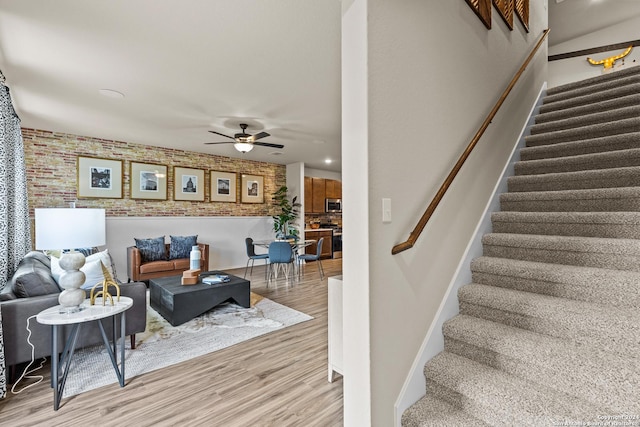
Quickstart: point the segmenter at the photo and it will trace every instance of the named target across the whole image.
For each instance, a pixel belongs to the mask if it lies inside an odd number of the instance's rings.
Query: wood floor
[[[45,378],[42,383],[17,395],[8,392],[6,398],[0,401],[0,426],[152,426],[341,426],[343,422],[343,386],[341,377],[332,383],[327,382],[327,277],[341,274],[341,260],[323,260],[326,276],[321,282],[314,264],[307,265],[303,279],[291,286],[286,285],[281,275],[276,286],[265,287],[264,266],[256,267],[251,278],[252,291],[314,317],[312,320],[244,342],[222,350],[134,378],[128,378],[124,389],[115,384],[62,400],[61,407],[57,412],[53,410],[53,392],[49,386],[49,365],[43,371]],[[244,269],[226,271],[242,276]]]

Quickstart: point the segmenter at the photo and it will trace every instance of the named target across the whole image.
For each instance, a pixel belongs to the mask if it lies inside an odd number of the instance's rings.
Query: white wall
[[[111,217],[106,220],[107,234],[107,246],[116,266],[117,275],[120,281],[127,282],[126,248],[135,244],[134,238],[150,238],[164,235],[166,243],[170,243],[170,236],[198,235],[198,241],[210,244],[209,265],[209,270],[244,267],[247,261],[245,242],[245,237],[251,237],[255,240],[273,238],[273,222],[271,217]]]
[[[368,211],[369,207],[368,143],[367,32],[367,0],[343,1],[342,36],[342,176],[342,198],[349,207],[342,213],[343,235],[343,365],[344,426],[371,426],[370,338],[369,239]]]
[[[640,17],[636,17],[604,29],[554,46],[549,48],[549,55],[553,55],[630,41],[638,39],[638,29],[640,25]],[[553,61],[549,62],[549,73],[548,84],[550,88],[567,83],[601,75],[603,69],[601,65],[595,66],[588,63],[587,56],[595,60],[600,60],[623,52],[623,49],[609,52]],[[626,66],[640,65],[640,46],[633,48],[630,54],[623,59]],[[620,59],[616,64],[616,69],[623,64]]]
[[[301,204],[299,210],[300,214],[296,222],[297,227],[302,237],[304,228],[304,213],[305,211],[304,206],[305,202],[304,195],[304,174],[305,172],[304,163],[298,162],[299,163],[288,164],[286,167],[286,183],[288,190],[289,197],[298,197],[297,201]]]
[[[309,168],[305,168],[304,176],[310,177],[321,178],[327,179],[342,180],[342,176],[340,172],[326,171],[318,169]]]
[[[391,2],[384,0],[356,0],[343,17],[343,195],[351,209],[343,214],[344,233],[352,233],[345,240],[343,256],[345,297],[345,425],[363,425],[388,426],[395,424],[394,403],[479,219],[546,75],[546,47],[538,53],[535,63],[516,88],[470,158],[413,249],[396,256],[390,255],[393,245],[406,239],[443,180],[547,25],[547,12],[542,3],[531,2],[530,34],[517,23],[510,32],[497,13],[493,12],[493,29],[488,31],[465,2],[403,0]],[[381,198],[392,198],[392,223],[381,223]],[[365,423],[349,424],[351,415],[359,411],[371,413],[362,416]],[[371,395],[367,404],[356,393],[364,397],[367,389]],[[359,339],[357,346],[348,339]],[[348,310],[356,313],[347,318]]]

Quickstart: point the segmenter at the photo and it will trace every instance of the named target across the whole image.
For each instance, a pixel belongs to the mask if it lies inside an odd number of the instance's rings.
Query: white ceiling
[[[0,68],[6,77],[22,124],[27,127],[283,164],[301,161],[311,168],[340,172],[341,105],[340,94],[340,43],[341,7],[339,0],[0,0]],[[640,14],[640,0],[549,0],[550,24],[550,46]],[[258,147],[243,156],[231,145],[203,145],[224,139],[206,131],[214,130],[231,135],[239,131],[238,123],[249,123],[249,134],[264,130],[273,135],[262,141],[286,145],[282,150]],[[99,95],[99,89],[113,89],[126,95],[122,100]]]
[[[340,50],[341,6],[339,0],[0,0],[0,68],[5,76],[23,126],[27,127],[283,164],[302,161],[309,167],[333,171],[340,171],[341,106],[340,91]],[[239,123],[249,123],[249,134],[264,130],[273,135],[261,141],[286,145],[282,150],[258,146],[243,156],[230,144],[212,146],[203,143],[226,140],[206,131],[214,130],[231,135],[240,131]],[[98,91],[105,88],[122,92],[126,98],[114,99],[100,95]],[[324,161],[328,158],[334,161],[329,166]]]
[[[614,24],[640,16],[640,0],[549,0],[549,26],[551,30],[549,34],[549,45],[553,46],[606,28]],[[619,40],[620,44],[630,40]]]

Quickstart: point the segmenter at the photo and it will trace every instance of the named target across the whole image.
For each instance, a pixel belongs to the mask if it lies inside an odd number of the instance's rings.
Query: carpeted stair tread
[[[589,93],[581,96],[574,97],[556,96],[554,95],[545,97],[543,103],[539,110],[539,114],[546,114],[551,112],[558,111],[581,106],[595,104],[605,101],[639,93],[640,91],[640,82],[636,76],[630,80],[622,83],[630,83],[614,87],[605,91]]]
[[[483,319],[462,315],[458,315],[443,324],[443,333],[445,337],[445,351],[459,355],[503,371],[525,380],[533,382],[596,404],[602,404],[612,411],[616,412],[640,410],[640,400],[636,398],[635,391],[640,389],[640,358],[635,354],[623,355],[607,352],[595,347],[578,344],[573,341],[557,338]]]
[[[568,90],[558,93],[548,90],[546,95],[543,100],[543,105],[550,105],[570,99],[572,100],[581,99],[588,97],[598,98],[602,100],[610,99],[614,98],[608,95],[612,92],[614,92],[618,89],[632,86],[640,81],[640,74],[636,73],[625,76],[619,76],[615,79],[598,81],[593,84]]]
[[[616,307],[562,298],[479,284],[471,284],[459,288],[458,295],[460,306],[460,314],[484,319],[558,338],[570,340],[585,346],[598,347],[602,350],[626,357],[637,357],[640,347],[640,313],[634,308]]]
[[[619,120],[615,122],[601,123],[583,126],[576,128],[555,131],[534,135],[525,136],[526,146],[543,145],[604,137],[616,134],[622,134],[634,132],[640,132],[640,117],[635,118],[631,118]]]
[[[640,105],[634,105],[610,110],[600,111],[584,115],[573,116],[559,120],[536,124],[530,127],[530,134],[534,135],[552,132],[562,130],[575,129],[587,125],[601,124],[640,116]]]
[[[403,415],[402,426],[500,426],[593,425],[628,419],[604,417],[640,413],[640,164],[640,65],[548,89],[531,127],[507,183],[508,192],[499,195],[501,211],[492,213],[492,232],[481,237],[483,255],[471,261],[471,283],[457,289],[459,314],[443,324],[444,350],[424,365],[427,394]]]
[[[482,242],[485,256],[491,256],[540,262],[551,262],[559,264],[563,264],[635,271],[640,271],[640,241],[633,239],[619,239],[567,236],[557,236],[499,233],[491,233],[483,235]]]
[[[550,112],[542,114],[538,114],[535,118],[535,123],[540,124],[552,122],[597,113],[606,112],[620,108],[636,106],[640,105],[640,93],[636,93],[604,101],[598,103],[579,106]]]
[[[609,413],[602,405],[594,405],[588,402],[518,378],[507,373],[448,352],[442,352],[427,363],[425,369],[428,390],[432,383],[442,387],[434,387],[436,396],[447,400],[455,406],[463,408],[490,425],[497,426],[551,426],[554,420],[581,419],[595,419],[599,415]]]
[[[509,192],[553,191],[579,189],[607,188],[618,187],[633,187],[640,186],[640,166],[577,171],[573,172],[549,173],[533,175],[526,175],[512,176],[507,179]]]
[[[640,148],[635,148],[621,150],[577,155],[558,158],[519,161],[515,163],[514,168],[515,175],[528,175],[552,173],[565,172],[570,172],[600,169],[609,169],[623,167],[640,166]]]
[[[561,158],[567,156],[572,156],[613,151],[640,148],[640,132],[631,133],[616,135],[593,139],[582,140],[546,145],[536,145],[529,147],[525,147],[520,150],[520,159],[524,161],[549,158]]]
[[[473,283],[508,288],[520,291],[613,306],[640,309],[640,273],[629,271],[528,261],[483,256],[474,259],[471,264],[472,278]]]
[[[470,415],[462,409],[440,399],[429,392],[402,414],[402,426],[409,427],[490,427],[486,423],[475,418]]]
[[[594,237],[607,238],[640,239],[640,212],[523,212],[504,211],[491,213],[493,232],[498,233],[533,234],[548,235]]]
[[[549,88],[547,91],[547,95],[556,95],[560,93],[563,93],[580,88],[588,87],[613,80],[619,80],[636,74],[640,74],[640,66],[631,66],[622,70],[585,79]]]
[[[620,211],[640,211],[640,187],[619,187],[613,188],[578,190],[519,192],[504,193],[500,195],[501,210],[506,211],[571,212],[593,211],[597,212]]]

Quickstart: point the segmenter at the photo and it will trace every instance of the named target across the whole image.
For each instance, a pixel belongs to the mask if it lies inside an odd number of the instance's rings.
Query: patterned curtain
[[[31,248],[31,236],[28,203],[24,150],[19,118],[13,108],[8,87],[0,79],[0,248],[0,291],[14,272],[20,260]],[[0,397],[4,397],[6,390],[6,383],[4,357],[4,350],[2,340],[2,328],[0,322]]]

